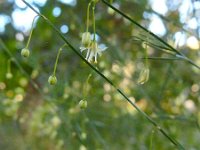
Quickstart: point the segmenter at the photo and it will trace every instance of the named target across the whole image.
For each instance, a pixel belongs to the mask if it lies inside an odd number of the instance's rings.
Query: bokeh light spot
[[[55,7],[53,10],[53,16],[56,17],[60,16],[61,12],[61,8],[59,7]]]
[[[69,27],[66,25],[62,25],[60,29],[61,32],[65,34],[66,33],[69,31]]]

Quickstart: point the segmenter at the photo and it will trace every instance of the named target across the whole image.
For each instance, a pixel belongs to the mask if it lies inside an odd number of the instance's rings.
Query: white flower
[[[92,41],[90,45],[86,47],[80,47],[81,52],[85,50],[87,50],[86,58],[85,59],[90,62],[93,60],[93,56],[94,58],[94,62],[97,63],[97,56],[102,54],[100,53],[104,51],[108,48],[102,45],[98,45],[96,41]]]

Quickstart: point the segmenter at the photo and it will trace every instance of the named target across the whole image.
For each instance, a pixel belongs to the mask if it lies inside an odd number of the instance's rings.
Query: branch
[[[70,48],[73,52],[79,56],[88,66],[104,79],[119,93],[120,93],[123,98],[127,101],[143,116],[153,125],[172,143],[179,149],[185,150],[184,149],[184,147],[178,142],[167,134],[152,118],[143,111],[134,103],[118,88],[117,87],[112,81],[105,76],[91,64],[76,50],[64,36],[56,27],[51,21],[39,12],[34,9],[31,5],[24,0],[21,0],[30,8],[48,23],[53,29],[60,37]]]
[[[127,19],[132,23],[140,28],[152,36],[163,44],[165,45],[173,51],[177,53],[175,54],[182,56],[183,59],[184,57],[185,61],[186,61],[190,64],[194,66],[199,69],[200,69],[200,66],[199,66],[192,61],[191,59],[187,58],[184,54],[180,52],[176,49],[172,47],[172,46],[167,43],[162,39],[147,29],[138,23],[130,17],[128,16],[118,9],[110,4],[110,3],[104,0],[101,0],[103,3],[114,10],[122,16]]]

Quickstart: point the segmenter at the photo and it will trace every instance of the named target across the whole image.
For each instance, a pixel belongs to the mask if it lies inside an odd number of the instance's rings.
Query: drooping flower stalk
[[[86,99],[86,98],[88,94],[88,89],[89,91],[88,87],[89,83],[89,79],[91,78],[92,74],[89,74],[85,83],[83,86],[83,98],[84,99],[80,100],[78,104],[81,109],[86,109],[88,104],[87,100]]]
[[[89,88],[89,81],[92,75],[93,74],[89,74],[85,83],[83,86],[83,97],[85,100],[88,94]]]
[[[86,32],[88,32],[89,27],[89,23],[90,9],[91,3],[90,1],[87,7],[87,14],[86,27]]]
[[[36,15],[33,20],[32,22],[30,34],[25,48],[28,48],[29,46],[32,35],[34,27],[34,23],[37,17],[38,17],[40,16]]]
[[[21,55],[26,58],[29,57],[30,53],[30,51],[28,47],[29,47],[30,42],[32,35],[34,27],[34,23],[36,18],[40,16],[36,15],[33,20],[32,23],[29,37],[27,42],[25,48],[24,47],[21,51]]]
[[[93,36],[93,41],[96,41],[96,30],[95,17],[95,3],[93,3],[92,11],[93,19],[93,32],[94,38]]]
[[[9,59],[7,62],[7,70],[6,77],[7,79],[11,79],[13,76],[13,74],[11,72],[11,63],[12,59]]]
[[[62,49],[67,45],[65,44],[59,48],[56,59],[54,66],[53,74],[50,76],[49,75],[48,81],[50,85],[55,85],[57,83],[56,72],[58,62]]]
[[[90,8],[92,1],[90,1],[87,7],[87,12],[86,27],[86,33],[85,31],[82,35],[81,47],[80,48],[81,52],[82,52],[84,48],[89,48],[90,47],[91,39],[91,35],[89,31],[88,32],[89,28],[89,24],[90,12]]]

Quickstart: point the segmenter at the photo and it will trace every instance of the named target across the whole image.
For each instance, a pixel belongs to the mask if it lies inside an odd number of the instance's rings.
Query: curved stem
[[[33,20],[32,22],[30,34],[25,48],[29,48],[28,47],[30,43],[30,41],[33,31],[34,26],[33,28],[35,20],[38,16],[39,18],[39,15],[36,15]]]
[[[83,87],[83,99],[85,99],[88,94],[88,89],[89,81],[92,75],[91,72],[88,76],[86,81]]]
[[[177,52],[175,53],[182,56],[183,57],[188,59],[184,59],[187,60],[185,61],[191,64],[197,68],[200,69],[200,66],[199,66],[193,62],[193,61],[188,58],[187,57],[176,49],[174,48],[156,35],[141,25],[134,20],[130,17],[125,14],[115,7],[110,4],[105,0],[101,0],[103,3],[114,10],[122,16],[134,24],[140,28],[144,31],[148,33],[156,39],[166,46],[171,49],[171,51]]]
[[[62,48],[65,48],[63,47],[67,45],[65,43],[64,45],[60,47],[57,54],[56,61],[54,67],[53,76],[57,75],[56,74],[56,71],[59,58],[60,54],[62,50]]]
[[[134,103],[118,88],[117,87],[114,83],[98,70],[83,57],[70,43],[64,36],[56,27],[50,20],[43,15],[37,11],[28,3],[24,0],[22,0],[26,5],[43,18],[52,28],[60,37],[70,48],[73,52],[79,56],[85,63],[99,75],[109,83],[123,98],[137,110],[139,114],[140,114],[144,117],[153,125],[162,133],[165,137],[179,149],[184,150],[185,148],[178,142],[167,134],[167,132],[160,127],[150,116],[143,111]]]

